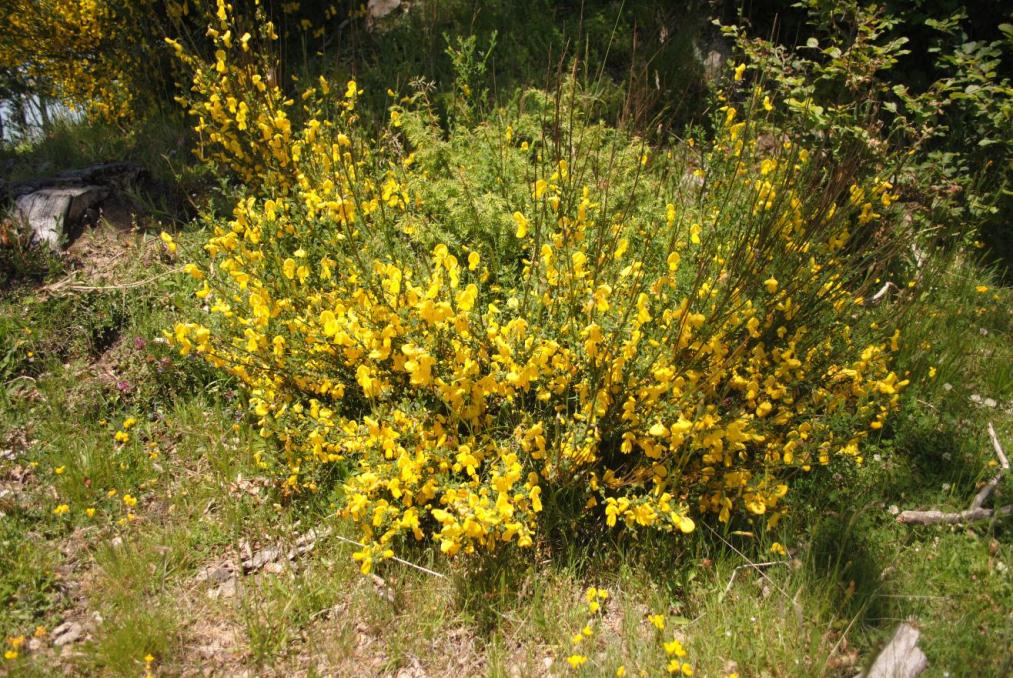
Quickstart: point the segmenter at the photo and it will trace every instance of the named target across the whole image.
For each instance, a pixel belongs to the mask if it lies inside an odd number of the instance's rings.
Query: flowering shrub
[[[30,84],[29,91],[57,96],[70,105],[88,106],[93,113],[105,118],[118,119],[133,108],[137,90],[131,87],[133,73],[142,72],[140,55],[121,48],[124,42],[138,25],[140,16],[150,8],[150,0],[124,3],[99,0],[9,0],[0,11],[0,20],[6,28],[0,38],[0,70],[19,75]]]
[[[356,117],[357,83],[314,82],[295,103],[266,79],[245,35],[224,16],[212,32],[219,50],[210,64],[177,48],[195,74],[190,106],[207,154],[245,181],[228,224],[218,224],[185,269],[199,282],[200,316],[166,333],[181,353],[195,352],[241,379],[264,437],[276,440],[277,458],[257,458],[262,468],[281,471],[288,492],[315,491],[328,468],[343,473],[340,512],[360,525],[367,547],[354,555],[365,572],[402,539],[433,540],[447,556],[535,542],[543,513],[563,510],[587,524],[688,534],[702,516],[779,519],[791,477],[842,458],[860,460],[862,439],[882,424],[906,382],[888,368],[900,336],[863,304],[864,289],[887,259],[893,237],[880,219],[895,197],[888,182],[863,178],[817,152],[777,137],[760,116],[774,104],[759,94],[748,118],[730,103],[721,108],[713,140],[657,155],[621,131],[589,122],[591,105],[574,86],[554,95],[528,91],[513,111],[499,111],[484,123],[443,133],[430,114],[423,91],[394,102],[386,130],[369,134]]]
[[[201,54],[209,53],[209,41],[200,35],[208,21],[218,21],[231,11],[249,21],[259,19],[261,27],[283,25],[285,42],[318,47],[324,44],[325,27],[365,13],[364,5],[349,9],[340,2],[301,0],[279,3],[227,3],[223,0],[6,0],[0,7],[0,22],[6,29],[0,33],[0,74],[29,93],[52,97],[97,119],[125,124],[170,101],[176,90],[174,61],[163,39],[164,35],[185,36]],[[287,43],[284,49],[276,49],[273,60],[277,70],[288,65]],[[229,43],[231,35],[216,35]]]

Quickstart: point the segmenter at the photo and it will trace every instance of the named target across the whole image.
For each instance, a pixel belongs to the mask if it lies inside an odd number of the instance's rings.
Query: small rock
[[[285,571],[286,567],[285,563],[278,561],[271,561],[264,566],[264,571],[271,574],[281,574]]]
[[[204,567],[194,578],[195,583],[209,582],[213,584],[220,584],[234,577],[234,568],[230,562],[225,564],[211,565]]]
[[[401,0],[368,0],[367,5],[367,11],[371,19],[378,19],[386,16],[401,6]]]
[[[374,574],[372,578],[374,585],[374,591],[380,598],[392,604],[395,602],[396,597],[393,588],[381,577]]]
[[[83,635],[83,629],[81,625],[75,622],[65,622],[54,628],[51,635],[53,645],[57,647],[62,647],[78,641]]]
[[[233,578],[226,581],[219,586],[213,589],[208,592],[208,597],[213,600],[221,598],[231,598],[235,596],[236,592],[236,579]]]
[[[248,574],[256,571],[264,567],[264,565],[277,559],[280,555],[279,549],[271,547],[260,550],[247,559],[244,560],[242,564],[244,573]]]
[[[924,671],[928,664],[926,656],[917,645],[920,633],[915,627],[905,621],[899,626],[891,640],[878,656],[866,675],[866,678],[914,678]]]

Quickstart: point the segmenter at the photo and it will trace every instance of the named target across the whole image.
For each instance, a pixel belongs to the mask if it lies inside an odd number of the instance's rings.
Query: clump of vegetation
[[[205,154],[245,179],[231,222],[217,226],[204,248],[210,256],[187,264],[208,315],[198,322],[180,323],[167,336],[186,354],[194,350],[244,382],[263,436],[277,439],[288,490],[318,490],[331,465],[343,467],[340,511],[360,524],[369,547],[355,555],[367,572],[376,556],[391,557],[401,535],[435,539],[447,555],[494,549],[502,541],[530,547],[538,535],[543,510],[555,521],[691,533],[695,516],[770,516],[775,523],[792,476],[844,456],[860,460],[862,439],[882,426],[907,382],[889,368],[901,331],[862,303],[871,279],[887,270],[897,234],[881,217],[895,199],[891,184],[786,140],[763,151],[758,139],[780,133],[761,117],[775,105],[759,91],[744,116],[730,103],[721,106],[714,137],[696,145],[696,168],[669,153],[656,158],[638,139],[589,120],[594,112],[577,86],[564,86],[555,99],[539,91],[524,93],[515,113],[499,109],[490,123],[452,128],[445,138],[419,93],[392,103],[388,128],[377,138],[363,132],[357,120],[358,84],[351,80],[339,91],[323,79],[304,93],[301,119],[294,120],[280,90],[251,65],[247,44],[230,47],[223,39],[211,64],[183,54],[196,73],[191,108],[207,141]],[[222,19],[220,36],[234,29]]]

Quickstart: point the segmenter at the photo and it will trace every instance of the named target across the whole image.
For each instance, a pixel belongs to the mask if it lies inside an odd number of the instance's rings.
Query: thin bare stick
[[[5,388],[17,382],[22,380],[26,380],[32,382],[33,384],[37,384],[36,379],[30,376],[26,375],[20,375],[4,383],[3,385]]]
[[[991,519],[995,517],[1004,517],[1013,514],[1013,506],[1005,506],[997,509],[979,508],[956,512],[944,512],[936,510],[918,511],[904,511],[897,515],[897,522],[904,524],[930,525],[935,524],[963,524]]]
[[[75,284],[70,284],[71,279],[67,278],[52,284],[40,288],[40,291],[52,293],[62,292],[116,291],[136,288],[144,286],[161,279],[175,274],[181,272],[183,268],[175,268],[152,277],[142,280],[117,285],[103,286],[95,286]]]
[[[756,563],[749,563],[735,567],[729,580],[722,594],[722,596],[726,595],[732,586],[736,578],[738,572],[743,569],[755,569],[758,571],[762,568],[777,565],[787,565],[788,561],[768,561],[770,562]]]
[[[897,521],[904,524],[919,524],[923,525],[940,524],[962,524],[1013,515],[1013,504],[993,509],[983,508],[984,503],[992,493],[1010,467],[1009,461],[998,439],[993,424],[988,422],[988,433],[999,461],[999,469],[995,476],[976,494],[967,510],[959,512],[944,512],[936,510],[920,511],[903,511],[897,517]]]
[[[970,509],[976,509],[981,508],[989,496],[1001,480],[1003,476],[1009,469],[1009,462],[1000,444],[993,425],[990,421],[988,424],[988,430],[994,449],[999,460],[1000,467],[996,474],[977,494],[971,504]]]
[[[864,305],[869,306],[875,306],[883,300],[890,291],[899,291],[899,288],[892,282],[888,281],[871,297],[866,302]]]
[[[728,547],[734,551],[738,555],[749,565],[756,566],[744,553],[727,540],[718,532],[704,522],[701,522],[704,526]],[[789,595],[775,582],[764,572],[762,568],[757,567],[756,570],[769,584],[787,599],[795,603]]]
[[[396,556],[392,556],[391,559],[410,567],[430,575],[443,579],[447,579],[446,575],[432,570],[403,559]],[[368,548],[363,544],[339,535],[334,535],[334,537],[340,541],[363,548]]]

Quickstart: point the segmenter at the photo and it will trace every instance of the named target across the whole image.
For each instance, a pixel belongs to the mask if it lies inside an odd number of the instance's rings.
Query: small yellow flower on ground
[[[575,654],[568,657],[567,660],[568,664],[574,669],[577,669],[581,666],[587,662],[587,656]]]

